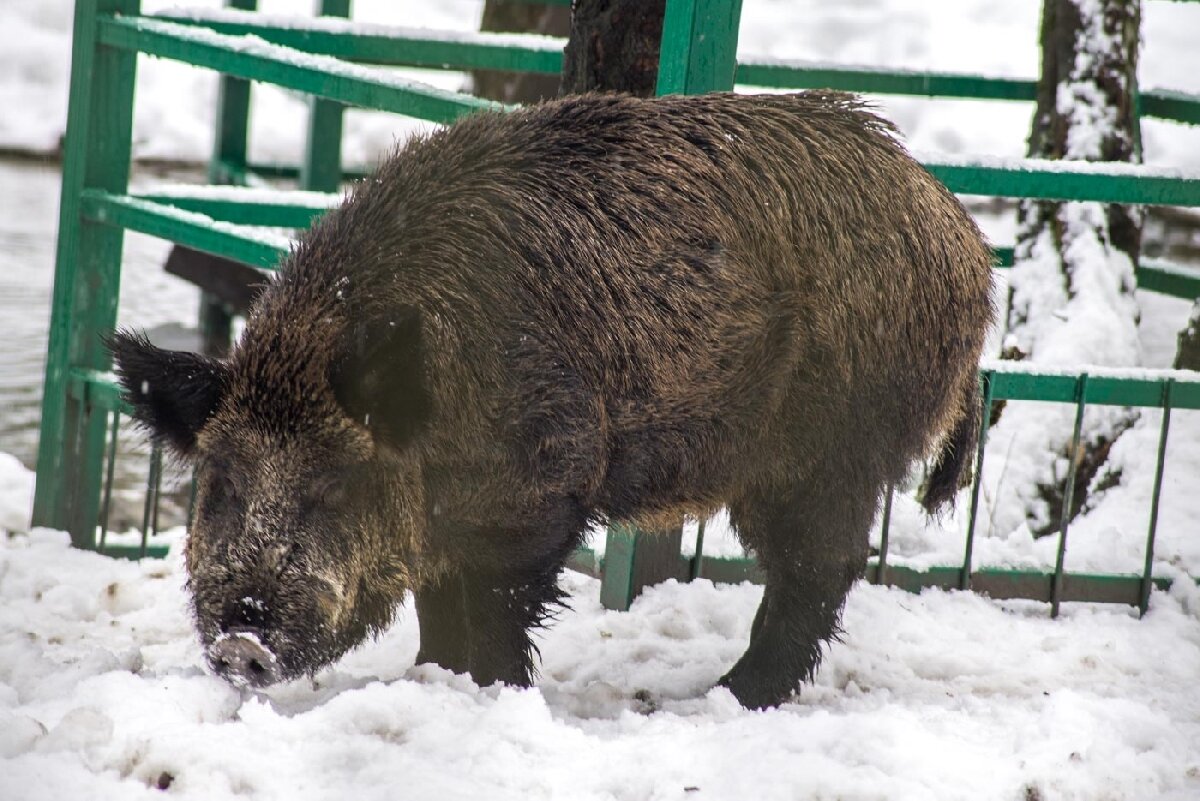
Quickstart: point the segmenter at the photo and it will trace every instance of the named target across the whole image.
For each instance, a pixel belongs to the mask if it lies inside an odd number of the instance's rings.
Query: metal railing
[[[498,104],[412,82],[360,64],[546,72],[561,70],[562,40],[489,34],[443,36],[374,26],[364,31],[337,20],[295,20],[279,26],[239,11],[142,16],[138,0],[77,0],[69,117],[65,151],[60,228],[34,512],[35,523],[68,530],[76,546],[133,556],[161,553],[151,542],[161,478],[161,453],[153,454],[140,545],[115,547],[107,539],[107,520],[121,400],[99,335],[114,329],[123,231],[137,231],[268,270],[287,248],[277,236],[258,227],[304,228],[336,201],[336,196],[305,193],[264,198],[259,194],[189,192],[134,196],[128,190],[134,74],[139,52],[219,71],[223,76],[211,183],[243,183],[249,173],[302,177],[307,186],[330,190],[345,176],[338,159],[342,103],[445,123]],[[888,563],[888,534],[892,496],[885,498],[879,558],[868,567],[867,579],[915,590],[926,586],[970,588],[994,595],[1047,601],[1086,600],[1131,603],[1144,609],[1150,588],[1168,584],[1151,576],[1159,494],[1172,409],[1200,409],[1200,381],[1182,374],[1145,372],[1136,376],[1047,373],[1008,366],[984,369],[985,413],[963,563],[920,571]],[[1071,403],[1080,415],[1088,403],[1162,408],[1163,420],[1143,574],[1135,576],[1073,574],[1063,568],[1069,521],[1062,520],[1057,565],[1052,572],[974,569],[972,551],[990,403],[1002,399]],[[740,0],[668,0],[661,55],[660,92],[731,90],[735,74],[740,83],[783,88],[828,87],[872,92],[1014,100],[1032,100],[1032,82],[942,73],[920,73],[734,58]],[[1071,164],[1023,159],[953,160],[927,158],[924,166],[956,193],[1200,207],[1200,176],[1124,165]],[[315,97],[306,162],[299,167],[249,164],[247,157],[248,81],[271,83]],[[603,563],[587,550],[575,555],[574,566],[603,575],[605,604],[624,609],[638,590],[636,562],[646,546],[642,533],[614,525]],[[695,557],[671,556],[656,575],[743,581],[757,576],[753,560],[704,557],[701,540]],[[1183,297],[1200,297],[1200,270],[1144,260],[1137,273],[1142,287]],[[1200,122],[1200,98],[1156,90],[1140,95],[1140,113],[1186,123]],[[327,0],[323,9],[346,16],[345,0]],[[998,250],[999,263],[1011,262],[1011,250]],[[253,8],[254,0],[235,0],[233,6]]]

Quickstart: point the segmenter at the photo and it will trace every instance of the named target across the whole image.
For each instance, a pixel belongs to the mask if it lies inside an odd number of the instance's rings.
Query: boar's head
[[[228,360],[220,361],[191,353],[160,350],[135,333],[119,332],[108,342],[135,419],[175,455],[194,465],[197,484],[196,505],[185,554],[196,627],[212,669],[236,684],[262,686],[314,672],[387,625],[411,581],[410,571],[420,557],[426,522],[417,449],[430,409],[422,375],[419,320],[416,312],[393,315],[381,326],[348,327],[332,342],[313,336],[313,327],[298,325],[248,332]]]

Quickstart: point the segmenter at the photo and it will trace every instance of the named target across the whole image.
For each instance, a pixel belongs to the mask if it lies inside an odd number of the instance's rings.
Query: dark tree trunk
[[[1140,140],[1134,108],[1141,0],[1100,0],[1098,12],[1085,17],[1078,0],[1044,0],[1041,30],[1042,68],[1028,151],[1030,158],[1141,162]],[[1068,300],[1075,295],[1074,271],[1077,266],[1066,250],[1073,235],[1067,210],[1084,204],[1024,200],[1018,210],[1017,260],[1030,260],[1040,237],[1049,234],[1059,256],[1062,288]],[[1141,235],[1141,210],[1135,207],[1110,204],[1102,206],[1104,219],[1091,225],[1103,247],[1123,253],[1134,266],[1139,256]],[[1018,358],[1037,357],[1037,333],[1027,330],[1038,311],[1034,303],[1022,302],[1017,292],[1009,291],[1007,355]],[[1134,285],[1127,281],[1119,288],[1131,296]]]
[[[652,96],[656,89],[665,5],[665,0],[574,0],[570,37],[565,51],[561,90],[563,95],[595,91],[625,92],[641,96]]]
[[[1134,366],[1139,362],[1135,269],[1140,249],[1142,209],[1114,204],[1025,201],[1019,206],[1015,264],[1011,274],[1003,357],[1065,367],[1079,362],[1117,366]],[[1034,158],[1140,162],[1140,140],[1134,108],[1140,17],[1140,0],[1044,0],[1041,31],[1042,69],[1028,152]],[[1115,439],[1137,419],[1131,410],[1095,408],[1085,418],[1081,450],[1070,454],[1071,410],[1027,407],[1006,410],[1004,425],[1041,433],[1038,440],[1022,439],[1011,458],[1037,460],[1055,467],[1019,469],[1014,474],[1026,477],[1038,475],[1031,485],[998,489],[995,504],[1023,509],[1031,529],[1040,534],[1056,530],[1062,511],[1066,470],[1072,461],[1078,465],[1070,518],[1086,506],[1088,492]]]
[[[1191,313],[1187,327],[1179,334],[1177,355],[1174,364],[1175,369],[1182,369],[1200,371],[1200,299],[1197,299]]]
[[[480,27],[480,31],[506,33],[531,33],[562,37],[567,36],[570,30],[571,9],[567,6],[551,6],[544,3],[528,3],[515,0],[486,0]],[[505,103],[529,104],[557,96],[560,82],[560,76],[536,74],[478,70],[472,73],[473,94]]]

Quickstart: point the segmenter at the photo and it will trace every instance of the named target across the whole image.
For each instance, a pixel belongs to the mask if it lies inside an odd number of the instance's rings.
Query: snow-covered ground
[[[417,639],[415,616],[407,612],[384,637],[359,649],[317,677],[261,693],[242,693],[206,672],[188,620],[179,548],[166,561],[124,562],[70,549],[62,533],[38,531],[0,540],[0,799],[154,799],[165,785],[168,796],[209,801],[224,799],[844,799],[1015,801],[1031,799],[1192,799],[1200,797],[1200,591],[1184,581],[1170,594],[1156,593],[1144,620],[1125,608],[1066,605],[1062,617],[1051,621],[1041,604],[999,603],[966,593],[926,592],[920,596],[864,585],[853,592],[845,615],[846,639],[832,647],[814,685],[779,710],[748,713],[713,683],[743,650],[761,589],[748,585],[666,584],[648,591],[626,614],[600,608],[597,581],[568,571],[564,579],[573,607],[541,638],[542,678],[535,689],[485,688],[431,666],[413,668]],[[0,511],[27,503],[28,475],[0,458]]]
[[[61,533],[27,530],[32,476],[0,451],[0,800],[157,797],[276,799],[408,798],[703,799],[1197,799],[1200,791],[1200,552],[1200,411],[1173,417],[1155,572],[1178,579],[1171,593],[1156,593],[1142,621],[1126,608],[1068,604],[1053,622],[1041,604],[995,602],[966,593],[906,593],[861,584],[850,596],[844,641],[833,646],[814,684],[778,711],[746,713],[726,691],[709,688],[743,651],[759,588],[669,583],[644,594],[627,614],[602,611],[595,580],[567,573],[572,608],[542,637],[543,675],[533,690],[483,688],[435,668],[415,667],[416,618],[406,613],[389,632],[310,681],[245,695],[206,673],[189,623],[179,548],[166,561],[121,562],[70,549]],[[1035,76],[1038,2],[863,0],[840,3],[745,0],[741,54],[1026,77]],[[64,127],[70,41],[70,0],[4,0],[0,33],[0,147],[52,151]],[[1139,572],[1160,414],[1147,411],[1113,451],[1124,480],[1073,526],[1066,566],[1075,571]],[[212,76],[170,62],[141,59],[135,132],[139,156],[203,161],[211,147]],[[892,99],[881,101],[916,149],[1006,158],[1023,154],[1029,105]],[[1024,481],[1037,468],[1021,460],[1024,431],[1000,426],[989,447],[975,565],[1052,566],[1055,542],[1034,539],[1014,509],[994,507],[1006,482]],[[1141,84],[1200,93],[1200,6],[1146,2]],[[960,560],[967,504],[931,527],[910,497],[899,497],[894,512],[890,559],[918,567]],[[301,101],[285,92],[256,88],[251,154],[261,160],[295,160],[301,149]],[[479,0],[355,0],[357,20],[465,31],[478,27]],[[1189,304],[1142,292],[1137,362],[1167,367]],[[418,123],[351,111],[344,154],[350,163],[368,163]],[[1200,169],[1200,129],[1146,122],[1146,160],[1162,167]],[[706,533],[706,554],[739,553],[729,528],[718,521]],[[261,0],[267,13],[307,12],[310,0]],[[455,90],[463,76],[421,72],[415,77]],[[999,243],[1011,243],[1011,224],[988,219],[988,231]],[[145,0],[146,11],[161,11],[171,3]]]

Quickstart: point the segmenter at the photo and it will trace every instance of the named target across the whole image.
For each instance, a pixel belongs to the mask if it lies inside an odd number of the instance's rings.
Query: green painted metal
[[[68,374],[67,395],[73,399],[84,400],[106,413],[117,411],[127,415],[131,410],[124,403],[120,387],[112,379],[111,372],[80,368],[73,368]]]
[[[1126,204],[1200,206],[1200,175],[1185,176],[1122,164],[1014,159],[984,163],[974,163],[927,160],[922,163],[925,168],[954,192],[1007,197],[1071,201],[1083,200]]]
[[[103,13],[138,14],[139,0],[78,0],[75,9],[68,129],[65,145],[58,245],[45,378],[33,519],[35,524],[68,530],[75,546],[94,547],[107,420],[84,400],[70,398],[66,391],[68,372],[75,366],[107,370],[111,360],[98,335],[115,326],[123,232],[82,219],[80,197],[85,186],[124,194],[128,181],[136,55],[96,44],[97,19]]]
[[[971,573],[970,591],[997,599],[1021,599],[1050,603],[1053,591],[1054,574],[1046,571],[984,568]],[[1140,575],[1073,573],[1065,572],[1062,578],[1060,601],[1123,604],[1136,607],[1144,584]],[[881,581],[877,562],[868,565],[863,578],[869,583],[893,587],[916,594],[928,589],[957,590],[961,582],[959,567],[934,567],[921,570],[894,564],[888,566],[885,580]],[[764,583],[764,576],[752,558],[706,557],[703,578],[719,583]],[[592,577],[601,578],[609,568],[607,555],[600,557],[585,547],[574,553],[567,566]],[[674,577],[683,581],[688,574],[691,560],[681,555]],[[1151,583],[1153,588],[1166,592],[1173,584],[1173,578],[1154,578]]]
[[[990,427],[993,402],[995,398],[995,383],[993,374],[986,372],[981,376],[982,402],[980,430],[978,434],[976,460],[972,485],[970,506],[963,561],[960,571],[960,579],[959,588],[965,590],[970,588],[974,539],[978,515],[979,499],[985,454],[987,437]]]
[[[1033,101],[1036,97],[1036,84],[1033,80],[989,77],[975,74],[918,71],[852,66],[843,66],[794,60],[750,59],[737,62],[736,84],[760,87],[794,89],[828,89],[879,94],[990,100]]]
[[[1094,373],[1090,374],[1085,391],[1085,400],[1090,405],[1161,407],[1163,403],[1163,387],[1166,381],[1173,379],[1172,404],[1174,408],[1200,409],[1200,379],[1179,371],[1134,371],[1130,375]],[[994,364],[984,371],[992,385],[993,396],[998,400],[1028,400],[1067,403],[1076,403],[1077,374],[1059,370],[1038,370],[1020,363]]]
[[[385,32],[338,31],[314,22],[294,21],[283,27],[252,20],[238,21],[190,13],[186,16],[166,12],[155,17],[191,25],[201,25],[225,34],[258,36],[263,40],[309,53],[328,55],[360,63],[455,70],[490,69],[547,74],[561,73],[564,40],[546,37],[515,45],[510,38],[489,34],[454,34],[398,28]],[[1036,84],[1033,80],[996,77],[964,73],[930,72],[833,65],[808,62],[749,58],[736,64],[736,83],[749,86],[794,89],[819,88],[880,94],[987,100],[1032,101],[1036,96]],[[1140,93],[1141,115],[1193,124],[1200,123],[1200,97],[1177,91],[1153,90]]]
[[[218,87],[218,91],[214,147],[208,169],[208,183],[217,184],[244,183],[248,151],[248,141],[251,82],[222,74]],[[233,326],[233,315],[221,300],[208,292],[200,292],[198,319],[202,342],[227,344],[232,340]],[[226,0],[226,7],[251,11],[257,9],[257,0]]]
[[[309,98],[310,112],[305,154],[301,171],[300,183],[303,189],[332,192],[338,189],[342,181],[341,152],[343,113],[344,106],[336,102],[318,98]],[[350,14],[350,0],[318,0],[317,11],[322,16],[349,18]]]
[[[696,541],[694,554],[691,560],[690,571],[688,579],[693,580],[701,575],[703,568],[704,556],[703,551],[706,528],[706,520],[701,520],[698,524]]]
[[[342,201],[338,194],[315,195],[311,193],[278,193],[272,201],[265,201],[249,192],[244,200],[224,195],[218,196],[140,193],[136,197],[209,216],[215,220],[233,222],[243,225],[285,228],[308,228],[316,218]],[[1137,272],[1140,288],[1185,299],[1200,297],[1200,270],[1155,259],[1142,259]],[[269,177],[297,177],[296,169],[273,168],[251,165],[251,172]],[[1013,248],[995,248],[998,267],[1012,267]]]
[[[257,238],[227,223],[220,223],[196,213],[124,195],[117,195],[94,190],[87,190],[81,193],[81,210],[85,219],[118,229],[134,230],[181,244],[195,249],[236,260],[253,266],[272,268],[288,252],[285,246]]]
[[[98,549],[103,550],[106,543],[109,524],[114,473],[115,473],[115,461],[118,443],[120,415],[120,411],[114,410],[111,414],[112,423],[109,438],[102,503],[100,515],[100,521],[101,529],[99,537]]]
[[[1152,583],[1152,571],[1156,537],[1160,497],[1165,464],[1165,458],[1172,407],[1172,392],[1174,385],[1174,379],[1168,379],[1163,388],[1163,408],[1154,482],[1152,491],[1151,508],[1148,530],[1141,590],[1138,606],[1140,614],[1144,615],[1148,609],[1150,592]]]
[[[976,74],[844,66],[795,60],[779,60],[751,58],[737,62],[736,82],[740,85],[782,89],[826,89],[875,94],[982,100],[1032,101],[1036,99],[1036,82],[1032,80],[985,76]],[[1200,124],[1200,96],[1170,90],[1152,90],[1139,93],[1140,115],[1192,124]]]
[[[102,350],[84,342],[95,319],[112,320],[121,230],[127,227],[261,267],[273,266],[288,250],[276,240],[227,223],[303,228],[328,208],[328,200],[314,195],[270,199],[151,196],[134,198],[125,193],[134,50],[225,71],[233,81],[262,80],[335,101],[447,122],[472,111],[503,107],[365,71],[336,61],[225,35],[253,32],[268,41],[326,55],[390,64],[557,72],[561,65],[561,40],[546,40],[543,47],[484,35],[433,42],[429,37],[339,34],[319,21],[285,30],[252,22],[168,21],[139,17],[137,0],[87,0],[79,4],[67,159],[55,311],[67,309],[51,348],[47,379],[51,422],[59,403],[58,421],[76,416],[75,434],[58,439],[82,444],[78,453],[100,457],[108,413],[124,408]],[[910,589],[965,586],[999,597],[1026,597],[1048,601],[1101,600],[1145,606],[1150,587],[1169,584],[1150,575],[1170,409],[1200,407],[1200,382],[1176,373],[1078,376],[1007,365],[983,371],[986,390],[984,442],[992,398],[1157,407],[1165,409],[1144,575],[1097,576],[1066,573],[1061,556],[1054,573],[971,569],[969,540],[963,566],[917,571],[888,563],[886,537],[867,578]],[[1000,163],[930,163],[927,168],[957,192],[1053,199],[1200,206],[1200,178],[1139,169],[1017,161]],[[692,92],[732,86],[739,0],[668,0],[659,92]],[[871,91],[1029,99],[1023,82],[947,74],[924,74],[748,62],[739,67],[739,79],[875,81]],[[637,590],[637,550],[643,534],[628,526],[613,526],[604,563],[606,605],[625,609]],[[39,505],[60,500],[79,525],[78,545],[94,545],[95,502],[89,512],[78,500],[100,495],[99,483],[83,477],[43,483],[39,470]],[[245,120],[235,96],[223,119],[213,161],[213,180],[243,181],[246,174]],[[678,557],[675,575],[683,580],[700,576],[722,581],[763,580],[754,561],[704,557],[701,538],[694,558]],[[1138,272],[1141,286],[1194,296],[1200,277],[1188,269],[1147,260]],[[1177,93],[1149,92],[1142,95],[1143,111],[1193,123],[1200,114],[1200,100]],[[105,546],[105,552],[131,555],[166,551],[145,541],[141,546]],[[598,573],[602,566],[591,552],[579,552],[570,562]],[[973,489],[972,526],[978,512],[978,481]],[[890,520],[890,491],[885,501],[884,528]],[[320,180],[329,181],[341,171],[332,166]],[[1011,263],[1011,251],[999,250],[999,262]],[[151,515],[142,530],[156,528]],[[80,267],[88,269],[85,292]]]
[[[1141,93],[1139,97],[1141,116],[1152,117],[1180,122],[1193,125],[1200,124],[1200,100],[1197,96],[1181,92],[1168,90],[1155,90]]]
[[[1183,299],[1192,299],[1200,297],[1200,269],[1153,259],[1142,258],[1139,263],[1136,273],[1139,288]]]
[[[248,151],[248,134],[251,86],[249,81],[223,74],[218,85],[216,132],[212,158],[209,167],[209,182],[216,184],[240,183],[240,175],[235,171],[246,167]],[[257,8],[257,0],[226,0],[226,6],[233,9],[253,11]]]
[[[108,543],[103,549],[96,549],[102,554],[114,558],[119,558],[133,560],[138,560],[146,558],[156,558],[161,559],[167,557],[170,546],[161,544],[148,544],[143,548],[141,544]]]
[[[112,47],[141,52],[223,72],[235,76],[268,83],[352,105],[401,114],[439,123],[449,123],[467,114],[483,111],[502,111],[510,107],[391,76],[324,56],[310,55],[278,46],[215,33],[204,29],[150,18],[130,16],[98,19],[97,30],[100,41]]]
[[[895,486],[889,483],[884,496],[884,505],[881,522],[881,528],[880,545],[878,557],[878,573],[880,582],[886,581],[887,571],[887,562],[889,546],[890,524]]]
[[[1081,437],[1082,423],[1086,407],[1088,376],[1086,372],[1080,375],[1076,382],[1076,412],[1071,443],[1068,455],[1069,467],[1063,494],[1063,506],[1060,518],[1060,530],[1056,556],[1056,563],[1052,587],[1051,616],[1056,618],[1059,613],[1067,542],[1076,475],[1081,454]]]
[[[656,91],[658,95],[682,93],[689,94],[732,89],[741,0],[666,0]],[[649,562],[652,547],[646,534],[627,524],[615,524],[608,527],[606,544],[607,568],[602,580],[601,599],[606,608],[626,610],[641,588],[640,583],[643,579],[661,580],[664,576],[653,577],[638,568],[639,561]],[[694,570],[703,570],[703,554],[698,553]],[[685,580],[693,575],[690,560]]]
[[[242,200],[231,191],[216,196],[197,194],[142,193],[132,196],[136,199],[206,216],[214,220],[234,223],[244,226],[305,229],[309,227],[315,219],[340,203],[342,199],[340,195],[305,192],[281,192],[274,195],[272,200],[266,201],[250,189]]]
[[[162,464],[162,448],[158,443],[154,443],[149,464],[149,473],[147,483],[147,490],[145,498],[141,531],[139,558],[143,558],[147,555],[148,541],[151,530],[156,534],[158,529],[158,499],[161,488]]]
[[[666,0],[661,48],[659,73],[656,91],[657,95],[698,93],[732,90],[736,61],[736,51],[742,0]]]
[[[634,567],[639,539],[645,535],[631,524],[611,524],[607,529],[604,568],[602,575],[600,599],[603,607],[610,610],[625,611],[629,609],[638,588],[633,585]]]
[[[1139,289],[1147,290],[1183,299],[1193,299],[1200,296],[1200,269],[1156,259],[1141,258],[1137,267],[1136,276]],[[1012,268],[1014,261],[1014,249],[1010,247],[996,247],[994,251],[997,268]]]
[[[462,32],[448,33],[429,30],[375,27],[370,32],[337,30],[319,20],[291,20],[286,27],[267,24],[249,17],[244,20],[236,20],[190,11],[186,16],[166,12],[153,18],[185,25],[202,26],[227,35],[253,35],[265,41],[307,53],[330,56],[357,63],[450,70],[488,69],[545,74],[561,73],[565,39],[551,37],[523,36],[520,44],[515,44],[512,35]]]

